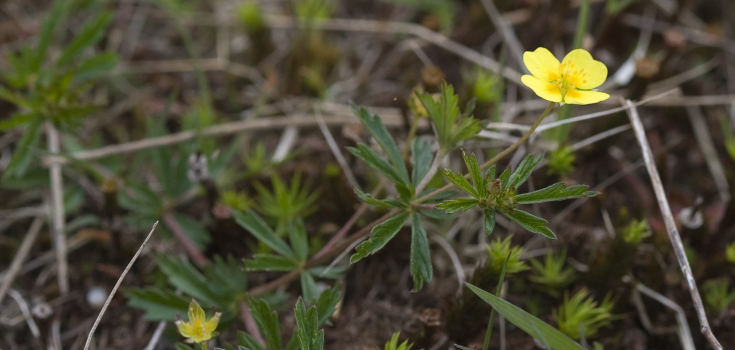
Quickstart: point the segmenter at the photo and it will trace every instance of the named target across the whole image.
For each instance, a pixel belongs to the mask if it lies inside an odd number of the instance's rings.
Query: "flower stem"
[[[516,149],[526,141],[551,111],[556,103],[551,101],[550,103],[541,115],[524,135],[516,142],[480,166],[480,169],[485,170]],[[428,194],[415,200],[413,204],[419,204],[439,194],[447,191],[454,187],[454,184],[449,184]],[[464,178],[469,178],[471,174],[466,174]]]
[[[202,350],[206,350],[208,349],[207,346],[207,341],[203,341],[202,340],[201,345]]]

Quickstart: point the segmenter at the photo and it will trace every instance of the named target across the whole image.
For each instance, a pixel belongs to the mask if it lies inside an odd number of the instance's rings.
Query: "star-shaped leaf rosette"
[[[494,230],[497,211],[531,232],[538,233],[550,239],[555,239],[555,235],[547,226],[547,221],[522,210],[516,209],[517,205],[529,204],[555,201],[573,198],[592,197],[600,193],[595,191],[588,191],[586,185],[580,185],[568,186],[563,183],[558,183],[536,191],[521,194],[517,194],[517,190],[528,178],[543,158],[543,154],[527,156],[518,166],[514,173],[509,167],[496,179],[496,165],[491,166],[487,171],[483,173],[474,154],[468,156],[463,150],[463,157],[474,186],[470,184],[466,177],[449,169],[440,169],[441,173],[452,183],[465,192],[473,198],[461,198],[445,201],[436,206],[436,209],[452,213],[478,207],[484,211],[484,231],[489,235]]]

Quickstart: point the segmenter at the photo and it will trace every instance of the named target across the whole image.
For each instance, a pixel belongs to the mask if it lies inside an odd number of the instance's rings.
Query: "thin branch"
[[[186,142],[201,137],[207,137],[227,135],[247,131],[251,131],[275,129],[290,126],[304,127],[317,125],[316,119],[310,116],[294,114],[288,117],[270,118],[247,120],[220,124],[204,129],[199,132],[192,130],[177,133],[164,136],[151,138],[115,145],[103,147],[97,149],[72,153],[69,157],[76,160],[93,160],[117,154],[129,153],[141,150]],[[359,119],[353,115],[331,115],[324,117],[324,122],[329,126],[351,124],[360,124]],[[403,125],[398,113],[386,116],[383,120],[387,127],[399,127]],[[63,164],[69,161],[61,156],[51,156],[46,159],[46,164]]]
[[[183,246],[191,258],[195,260],[198,266],[202,267],[208,264],[210,262],[208,260],[202,253],[194,244],[178,223],[170,212],[168,212],[163,216],[163,220],[167,226],[176,237]]]
[[[157,220],[153,225],[152,229],[123,272],[119,278],[107,299],[93,325],[87,338],[84,348],[84,350],[88,350],[91,344],[92,338],[96,329],[98,326],[111,301],[122,282],[122,281],[136,260],[151,237],[158,223]]]
[[[9,289],[17,274],[20,270],[24,261],[25,261],[34,243],[40,232],[44,221],[41,216],[37,216],[31,225],[20,247],[14,257],[9,268],[8,268],[0,285],[0,303],[1,303],[6,293]]]
[[[53,208],[52,212],[53,216],[53,227],[52,232],[56,252],[57,268],[57,274],[60,291],[62,295],[69,293],[68,268],[66,242],[64,230],[65,222],[65,216],[63,186],[61,168],[61,164],[55,164],[50,166],[50,175],[52,202]],[[60,144],[59,133],[51,122],[46,122],[46,128],[48,147],[49,152],[53,154],[59,153],[60,149]]]
[[[707,164],[715,184],[719,192],[720,198],[724,203],[730,201],[730,191],[727,178],[723,167],[720,161],[711,135],[708,128],[700,107],[694,106],[687,106],[686,108],[694,133],[696,139]]]
[[[523,61],[523,54],[524,50],[513,29],[505,20],[495,5],[493,0],[480,0],[487,13],[494,25],[501,34],[505,42],[510,50],[512,55],[519,67],[525,68],[525,65]]]
[[[636,284],[635,293],[639,292],[645,294],[653,299],[675,311],[677,324],[678,325],[677,332],[683,349],[688,350],[695,350],[696,348],[694,344],[692,336],[685,313],[681,306],[657,292],[642,284]],[[648,320],[650,326],[650,319],[649,321]]]
[[[638,111],[630,100],[624,101],[630,108],[628,115],[633,126],[638,142],[641,147],[644,161],[650,177],[664,222],[676,256],[682,272],[686,279],[701,327],[701,332],[715,349],[723,349],[711,330],[704,309],[703,303],[701,298],[693,275],[672,213],[667,200],[666,195],[655,162],[653,155],[645,135],[645,131],[638,115]]]

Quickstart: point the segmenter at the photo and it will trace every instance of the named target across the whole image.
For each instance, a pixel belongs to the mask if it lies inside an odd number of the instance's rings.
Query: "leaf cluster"
[[[167,255],[161,255],[156,260],[158,266],[165,276],[169,285],[174,288],[155,287],[139,288],[132,288],[124,291],[130,306],[145,310],[144,318],[148,320],[171,320],[179,313],[186,312],[190,298],[194,298],[200,302],[207,308],[215,306],[226,313],[225,318],[232,318],[238,309],[237,303],[246,291],[248,285],[246,275],[241,272],[240,268],[233,258],[224,259],[217,257],[200,271],[185,259],[171,257]],[[182,294],[175,293],[174,289],[178,289]]]
[[[460,113],[458,105],[459,97],[454,94],[454,88],[444,81],[441,86],[441,91],[437,102],[431,94],[417,92],[417,96],[431,119],[440,148],[446,152],[450,151],[458,147],[461,142],[473,137],[481,130],[481,126],[480,122],[471,116],[473,106],[471,103],[466,109],[464,114]]]
[[[595,196],[599,192],[587,191],[587,186],[583,185],[567,186],[563,183],[558,183],[542,189],[528,193],[518,194],[516,189],[525,182],[542,159],[544,154],[535,156],[529,155],[520,163],[517,169],[513,173],[509,167],[496,179],[496,165],[491,166],[486,172],[482,171],[474,154],[468,156],[463,150],[463,157],[473,183],[472,185],[463,174],[456,173],[449,169],[440,169],[441,173],[452,183],[472,197],[444,201],[435,208],[451,213],[468,210],[475,207],[482,209],[484,213],[484,228],[486,234],[491,234],[494,228],[496,212],[499,212],[531,232],[538,233],[553,240],[556,236],[547,226],[548,222],[527,212],[514,208],[519,204],[529,204]]]
[[[534,274],[528,278],[533,282],[544,286],[543,290],[555,297],[559,297],[559,291],[575,280],[575,271],[572,267],[564,268],[567,252],[564,250],[556,254],[549,254],[545,255],[544,264],[535,259],[531,259]]]
[[[594,337],[598,332],[600,328],[608,326],[614,317],[611,312],[614,305],[609,295],[603,299],[601,303],[596,302],[586,289],[583,289],[578,292],[570,299],[568,294],[566,294],[562,305],[557,309],[553,311],[553,316],[561,332],[574,339],[581,339],[583,329],[585,337]]]
[[[0,123],[0,131],[18,127],[25,127],[26,131],[18,142],[18,150],[11,159],[4,176],[19,177],[26,173],[31,157],[30,148],[35,147],[40,141],[40,128],[45,121],[50,121],[59,126],[74,126],[79,125],[81,118],[87,116],[94,108],[85,102],[84,95],[102,75],[114,67],[119,60],[113,52],[89,55],[83,55],[87,49],[99,42],[112,19],[112,14],[105,12],[101,12],[83,24],[72,40],[64,46],[58,58],[49,54],[52,44],[67,16],[73,1],[55,1],[48,15],[43,21],[35,47],[24,45],[18,53],[5,56],[12,68],[2,72],[0,76],[7,86],[0,86],[0,98],[10,102],[18,108],[11,118]]]

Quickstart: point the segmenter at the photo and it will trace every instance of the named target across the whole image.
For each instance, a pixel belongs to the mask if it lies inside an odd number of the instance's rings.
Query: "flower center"
[[[574,65],[570,60],[559,65],[558,70],[558,76],[560,77],[550,83],[557,85],[560,89],[562,96],[566,95],[568,90],[575,89],[588,81],[583,78],[587,75],[586,74],[583,69],[574,70]]]

